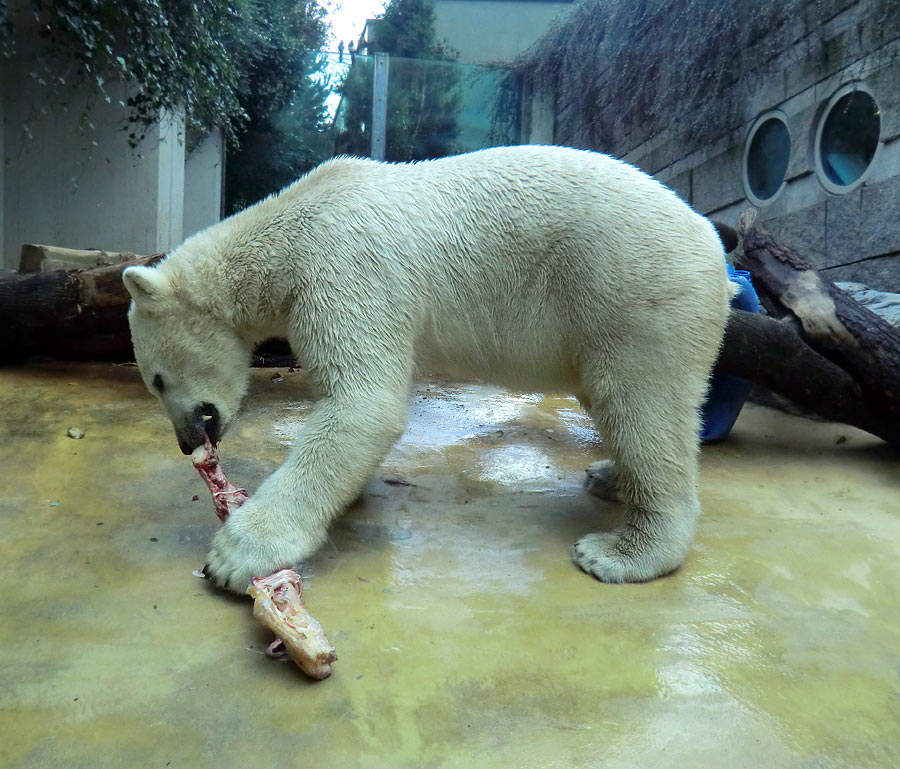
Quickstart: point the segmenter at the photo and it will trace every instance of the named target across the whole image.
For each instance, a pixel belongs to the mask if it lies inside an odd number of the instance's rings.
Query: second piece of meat
[[[194,466],[201,475],[213,496],[215,512],[219,519],[224,523],[232,512],[241,506],[250,497],[244,489],[235,486],[229,481],[220,465],[219,458],[215,447],[211,442],[208,436],[205,436],[205,443],[192,452],[191,459]]]

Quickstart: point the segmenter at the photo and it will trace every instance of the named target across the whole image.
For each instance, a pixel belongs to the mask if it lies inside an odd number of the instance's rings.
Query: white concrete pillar
[[[220,129],[216,129],[200,140],[196,146],[190,149],[185,159],[183,233],[185,238],[219,221],[222,213],[222,188],[224,172],[224,143]]]
[[[158,178],[156,193],[156,251],[168,251],[180,244],[183,239],[184,194],[185,178],[185,136],[183,114],[165,114],[159,125],[157,134],[158,140],[155,148],[148,146],[148,155],[156,154]]]

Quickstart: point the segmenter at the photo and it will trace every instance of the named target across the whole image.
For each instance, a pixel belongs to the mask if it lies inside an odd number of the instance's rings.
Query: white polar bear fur
[[[214,537],[206,573],[219,583],[242,593],[250,579],[309,557],[324,543],[330,522],[357,496],[406,426],[408,389],[416,371],[483,379],[514,388],[574,392],[592,415],[616,464],[594,468],[607,496],[619,496],[627,506],[627,522],[615,531],[587,535],[574,546],[577,565],[605,582],[643,581],[677,569],[689,550],[700,508],[697,496],[699,411],[722,337],[731,295],[720,241],[712,225],[650,176],[608,156],[558,147],[526,146],[493,149],[415,164],[386,164],[364,159],[335,158],[280,192],[190,238],[155,268],[128,268],[123,278],[134,299],[129,315],[137,362],[150,391],[157,373],[166,385],[161,398],[175,425],[202,402],[216,405],[225,427],[234,418],[246,389],[252,345],[271,336],[285,336],[319,394],[287,460]]]

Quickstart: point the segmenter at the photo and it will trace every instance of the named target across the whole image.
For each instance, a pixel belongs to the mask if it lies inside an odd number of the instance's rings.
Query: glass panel
[[[226,177],[226,210],[229,215],[286,186],[332,155],[371,156],[374,57],[351,54],[310,52],[305,76],[284,108],[253,120],[239,147],[229,149]],[[520,141],[518,80],[505,70],[453,63],[390,57],[388,68],[386,160],[400,162],[438,157]]]
[[[878,106],[872,96],[863,91],[854,91],[838,100],[828,115],[821,135],[821,160],[823,169],[828,179],[835,185],[844,186],[852,184],[866,171],[874,156],[880,136],[880,115]]]
[[[788,167],[790,148],[790,136],[786,126],[781,120],[772,117],[761,124],[754,135],[747,155],[747,177],[751,192],[759,200],[764,201],[774,197],[781,187]]]
[[[245,133],[239,136],[239,145],[228,149],[225,187],[226,213],[231,214],[283,188],[335,153],[335,118],[341,102],[340,87],[351,68],[349,55],[310,52],[305,62],[297,86],[285,100],[285,106],[271,113],[254,114]],[[357,68],[357,76],[364,76],[364,68]]]
[[[336,93],[338,101],[335,111],[334,124],[334,154],[340,155],[369,156],[371,148],[371,131],[374,65],[374,58],[369,56],[353,55],[345,55],[344,60],[349,63],[341,74],[341,81],[337,84]]]
[[[476,66],[442,62],[400,58],[391,58],[390,65],[387,123],[387,160],[406,161],[445,156],[478,149],[499,143],[492,133],[492,112],[504,79],[505,72]]]
[[[519,137],[519,105],[517,81],[505,70],[446,62],[390,57],[388,69],[386,160],[397,162],[433,158],[504,144],[518,143]],[[335,152],[339,154],[370,155],[371,133],[373,57],[356,56],[343,85],[341,106],[336,123]]]

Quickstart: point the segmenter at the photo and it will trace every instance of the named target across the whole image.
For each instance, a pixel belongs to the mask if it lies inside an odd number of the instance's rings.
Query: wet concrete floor
[[[617,508],[581,494],[585,465],[603,455],[603,444],[573,399],[432,382],[415,387],[409,429],[318,556],[304,566],[307,605],[323,624],[340,655],[331,679],[312,683],[291,665],[262,655],[269,638],[251,616],[249,601],[224,595],[194,576],[218,523],[203,483],[176,445],[170,425],[132,367],[93,365],[0,369],[0,568],[6,590],[0,605],[0,767],[375,768],[769,767],[887,769],[900,765],[900,457],[877,440],[845,426],[811,422],[759,407],[747,406],[728,442],[703,448],[700,492],[704,509],[695,546],[682,570],[645,585],[606,586],[581,573],[568,559],[575,538],[612,524]],[[257,369],[243,415],[220,449],[229,476],[253,489],[282,460],[310,407],[301,374]],[[80,440],[66,436],[69,426],[85,432]]]

